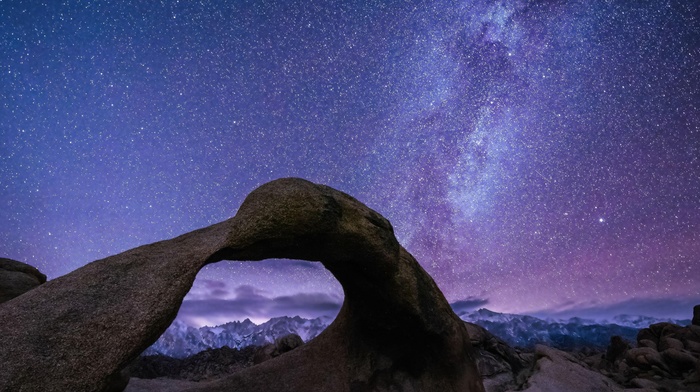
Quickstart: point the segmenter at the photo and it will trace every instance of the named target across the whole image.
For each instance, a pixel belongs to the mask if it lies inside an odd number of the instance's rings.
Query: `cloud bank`
[[[298,293],[280,296],[272,296],[263,291],[249,285],[242,285],[230,290],[224,282],[212,280],[202,280],[192,289],[183,302],[177,318],[192,326],[218,325],[237,320],[250,319],[255,322],[262,322],[274,317],[289,316],[300,316],[306,318],[315,318],[325,316],[336,317],[344,298],[324,293]]]
[[[454,302],[450,304],[454,312],[458,314],[462,312],[473,311],[482,308],[489,303],[489,300],[487,299],[470,296],[465,299]]]
[[[677,298],[632,298],[612,304],[590,303],[565,303],[557,307],[532,313],[534,316],[559,318],[580,317],[600,320],[601,319],[609,319],[617,315],[650,316],[660,318],[683,319],[691,319],[694,306],[700,304],[700,295],[695,297]]]

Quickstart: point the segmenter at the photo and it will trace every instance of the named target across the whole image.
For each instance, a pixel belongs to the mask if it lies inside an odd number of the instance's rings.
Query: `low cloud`
[[[568,302],[553,308],[531,313],[535,316],[559,318],[578,317],[596,319],[609,319],[617,315],[648,316],[660,318],[667,318],[683,320],[692,318],[693,308],[694,305],[700,304],[700,296],[696,297],[678,298],[633,298],[611,304],[591,303],[580,303]]]
[[[225,286],[211,285],[205,283],[199,286],[196,293],[188,296],[183,303],[177,317],[189,325],[196,326],[208,325],[213,326],[236,320],[250,319],[255,322],[261,322],[274,317],[287,316],[300,316],[306,318],[314,318],[323,316],[336,317],[343,301],[342,297],[321,293],[297,293],[292,295],[278,296],[269,296],[266,292],[249,285],[240,286],[231,291],[227,290]]]
[[[185,301],[192,300],[215,299],[224,299],[232,296],[233,292],[228,287],[226,283],[222,281],[207,279],[197,279],[185,298]]]
[[[450,304],[455,313],[459,314],[459,313],[476,310],[482,308],[489,303],[489,300],[487,299],[470,296],[465,299],[454,302]]]

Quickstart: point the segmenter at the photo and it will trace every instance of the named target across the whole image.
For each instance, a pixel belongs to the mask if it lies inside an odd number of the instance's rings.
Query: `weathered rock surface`
[[[626,356],[626,362],[631,366],[638,367],[642,369],[651,369],[653,365],[664,369],[666,367],[658,351],[648,347],[641,347],[628,350]]]
[[[605,358],[611,365],[615,365],[617,361],[623,358],[626,351],[630,348],[629,343],[619,336],[611,336],[610,344],[606,352]]]
[[[274,340],[275,342],[260,348],[253,357],[253,363],[258,364],[276,357],[299,347],[304,343],[300,336],[295,334],[290,334]]]
[[[565,391],[574,392],[578,391],[601,392],[617,391],[622,390],[615,382],[601,374],[589,368],[570,354],[550,347],[538,345],[535,350],[535,364],[533,373],[527,381],[525,392],[554,392]]]
[[[621,346],[612,341],[606,357],[612,357],[611,352],[621,353],[616,358],[624,358],[624,361],[616,361],[611,364],[602,360],[597,366],[594,361],[586,361],[624,387],[645,388],[649,390],[672,391],[700,391],[700,379],[698,375],[700,364],[700,330],[696,325],[682,326],[669,323],[656,323],[639,331],[637,338],[638,347],[622,350]]]
[[[129,376],[144,379],[152,379],[166,377],[172,379],[192,381],[212,380],[238,372],[253,365],[253,357],[263,347],[249,346],[240,350],[226,346],[219,348],[206,350],[186,358],[179,359],[161,355],[141,356],[127,367]]]
[[[146,379],[132,378],[130,381],[126,391],[131,392],[174,392],[185,391],[191,388],[196,388],[200,385],[198,382],[190,381],[167,379]]]
[[[519,377],[524,370],[530,367],[529,355],[520,353],[506,343],[489,332],[484,328],[476,324],[464,322],[470,337],[472,345],[476,352],[476,362],[484,384],[486,391],[491,392],[514,390],[524,381]]]
[[[654,358],[655,365],[673,375],[679,377],[689,371],[693,370],[700,359],[700,329],[697,325],[683,326],[667,323],[658,323],[641,330],[637,339],[640,347],[633,350],[645,350],[645,357]],[[638,356],[634,358],[628,356],[627,361],[629,365],[639,367],[643,369],[648,368],[647,363],[650,361]],[[694,306],[694,316],[699,306]]]
[[[89,264],[65,276],[54,279],[0,307],[0,320],[14,320],[0,323],[3,348],[0,352],[0,391],[99,391],[107,389],[110,379],[157,339],[173,320],[198,271],[205,265],[223,260],[260,260],[268,258],[288,258],[319,261],[337,278],[345,291],[345,301],[334,323],[313,341],[285,354],[217,381],[183,384],[189,391],[483,391],[465,325],[452,311],[436,284],[408,252],[398,244],[388,221],[353,198],[331,188],[298,179],[282,179],[263,185],[250,194],[232,219],[168,240],[136,248]]]
[[[4,258],[0,258],[0,304],[10,300],[31,290],[46,282],[46,276],[33,266],[15,260]]]

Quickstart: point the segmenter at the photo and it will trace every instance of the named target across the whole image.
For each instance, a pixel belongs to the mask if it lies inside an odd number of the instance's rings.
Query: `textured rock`
[[[657,390],[658,385],[654,382],[646,379],[639,378],[635,378],[630,381],[630,384],[634,387],[639,388],[643,388],[649,390],[657,391],[658,389]]]
[[[289,334],[279,338],[275,341],[275,345],[278,353],[280,355],[287,352],[299,347],[304,343],[300,336],[296,334]]]
[[[690,389],[696,391],[700,391],[700,360],[696,362],[694,371],[689,373],[687,378],[683,382],[684,385]]]
[[[299,347],[304,343],[300,336],[295,334],[289,334],[279,338],[273,343],[266,345],[256,352],[253,358],[253,363],[258,364],[278,356]]]
[[[612,336],[610,340],[610,344],[606,352],[606,360],[613,364],[618,360],[623,358],[626,351],[630,348],[629,343],[625,341],[622,337],[618,336]]]
[[[688,328],[689,332],[693,334],[696,340],[700,340],[700,326],[698,325],[689,325]]]
[[[658,323],[641,330],[637,337],[639,348],[631,350],[632,354],[628,353],[626,360],[630,366],[636,366],[642,369],[649,370],[650,366],[655,366],[662,370],[655,375],[664,379],[670,377],[677,378],[690,371],[689,380],[694,380],[695,374],[693,370],[699,362],[700,354],[700,326],[695,325],[681,326],[669,323]],[[697,314],[698,305],[694,309],[694,318]],[[672,391],[675,387],[663,386]]]
[[[558,392],[562,391],[575,392],[609,392],[622,390],[622,388],[610,379],[599,373],[590,369],[585,365],[569,354],[549,347],[538,345],[535,350],[536,361],[532,374],[528,380],[524,391],[531,392]]]
[[[700,341],[687,340],[684,344],[684,348],[686,349],[692,353],[696,354],[700,354]]]
[[[638,342],[638,346],[641,347],[646,347],[651,348],[655,350],[657,350],[657,343],[654,342],[654,341],[647,339],[643,339]]]
[[[694,369],[697,361],[699,361],[689,353],[675,348],[669,348],[661,352],[661,356],[664,361],[671,369],[676,371],[680,373],[690,370]]]
[[[24,263],[10,259],[4,258],[0,258],[0,304],[10,300],[46,282],[46,276],[34,267]]]
[[[666,369],[666,365],[664,364],[660,354],[654,349],[647,347],[641,347],[628,350],[626,356],[626,361],[629,366],[636,367],[643,369],[649,369],[653,366],[657,366],[662,369]]]
[[[286,258],[320,261],[339,281],[345,291],[345,301],[334,323],[314,340],[288,353],[220,380],[183,385],[193,391],[456,391],[482,391],[483,387],[473,357],[469,337],[463,322],[454,314],[436,284],[408,252],[398,244],[388,221],[350,196],[328,187],[297,179],[282,179],[261,186],[247,197],[234,218],[169,240],[147,245],[91,263],[65,276],[52,280],[0,307],[0,320],[14,320],[10,323],[0,323],[3,348],[0,352],[0,391],[99,391],[107,388],[111,376],[118,372],[155,341],[173,320],[198,271],[207,264],[224,260],[260,260],[268,258]]]
[[[200,383],[196,382],[179,380],[163,379],[146,379],[132,378],[129,382],[126,391],[131,392],[174,392],[185,391],[191,388],[197,387]]]
[[[495,336],[479,325],[464,322],[470,337],[472,345],[476,352],[476,360],[479,371],[481,374],[486,391],[502,391],[514,389],[519,385],[520,381],[518,377],[522,370],[529,367],[530,363],[524,359],[522,355],[503,341]]]
[[[241,350],[226,346],[219,348],[206,350],[186,358],[173,358],[161,355],[141,356],[129,365],[128,370],[131,376],[142,379],[152,379],[164,377],[175,379],[193,381],[211,380],[235,373],[253,365],[252,358],[262,347],[250,346],[246,347]]]
[[[658,345],[659,336],[655,335],[650,328],[643,328],[638,332],[637,337],[637,341],[638,345],[641,345],[641,342],[647,340],[645,341],[653,342],[655,346]]]
[[[681,351],[684,347],[683,343],[679,340],[673,337],[669,336],[665,336],[659,339],[659,343],[657,349],[660,352],[670,348],[673,348]]]

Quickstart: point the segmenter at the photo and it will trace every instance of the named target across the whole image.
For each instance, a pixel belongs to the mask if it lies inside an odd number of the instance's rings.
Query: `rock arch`
[[[143,246],[89,264],[69,274],[51,281],[0,306],[0,332],[3,348],[0,352],[0,391],[93,391],[106,389],[111,377],[153,343],[174,319],[199,270],[206,264],[226,260],[260,260],[268,258],[290,258],[321,262],[339,281],[345,292],[345,301],[335,321],[316,339],[296,350],[223,379],[197,385],[190,390],[207,391],[483,391],[465,327],[452,310],[432,279],[396,240],[390,222],[347,194],[300,179],[288,178],[270,182],[252,191],[232,219],[171,239]]]

